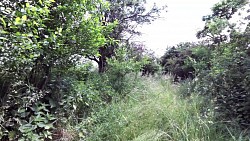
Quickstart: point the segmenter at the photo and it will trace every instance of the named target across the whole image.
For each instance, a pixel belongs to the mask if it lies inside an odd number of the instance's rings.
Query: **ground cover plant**
[[[128,140],[141,141],[148,140],[146,141],[169,140],[188,140],[192,141],[197,140],[210,141],[217,140],[215,141],[233,140],[250,140],[239,132],[227,126],[221,122],[216,121],[214,115],[213,111],[207,112],[205,108],[212,108],[203,104],[203,99],[195,94],[188,97],[184,98],[179,94],[179,86],[173,86],[169,79],[151,78],[142,78],[140,84],[129,94],[127,98],[118,102],[112,103],[106,107],[104,107],[95,112],[89,117],[89,121],[86,121],[86,128],[90,135],[85,140]],[[208,113],[203,113],[205,111]]]

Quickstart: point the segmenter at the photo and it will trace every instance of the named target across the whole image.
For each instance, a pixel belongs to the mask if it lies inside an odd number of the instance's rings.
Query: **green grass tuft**
[[[102,141],[106,140],[113,141],[126,141],[130,140],[135,141],[231,141],[246,140],[241,135],[229,130],[223,125],[219,123],[215,123],[211,113],[211,115],[202,116],[201,112],[202,110],[202,98],[194,95],[184,99],[179,97],[178,91],[178,87],[174,86],[167,80],[151,78],[143,78],[141,85],[135,88],[128,97],[119,102],[113,103],[106,107],[101,108],[98,112],[94,113],[91,118],[93,122],[87,126],[89,133],[86,140],[93,141]]]

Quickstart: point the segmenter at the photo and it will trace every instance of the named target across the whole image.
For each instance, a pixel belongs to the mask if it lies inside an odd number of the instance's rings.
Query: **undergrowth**
[[[93,141],[101,141],[105,140],[114,141],[118,140],[123,141],[133,140],[134,141],[156,141],[160,140],[175,141],[233,141],[249,140],[249,138],[243,137],[243,133],[240,133],[236,130],[232,129],[221,123],[214,121],[213,112],[204,112],[204,108],[203,99],[196,95],[192,94],[188,97],[184,98],[178,93],[179,86],[172,85],[170,81],[159,78],[143,78],[137,81],[141,81],[140,85],[135,88],[128,96],[119,102],[112,103],[106,107],[102,107],[91,115],[83,124],[87,131],[86,140]],[[209,109],[209,105],[205,105],[206,109]]]

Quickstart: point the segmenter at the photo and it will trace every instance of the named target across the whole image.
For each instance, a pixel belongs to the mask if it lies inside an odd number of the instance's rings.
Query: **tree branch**
[[[87,58],[98,63],[101,62],[94,56],[92,57],[88,55],[86,55]]]

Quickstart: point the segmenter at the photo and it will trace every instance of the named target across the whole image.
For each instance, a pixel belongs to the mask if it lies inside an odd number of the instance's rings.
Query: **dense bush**
[[[222,120],[226,120],[237,121],[242,125],[249,128],[249,106],[250,102],[249,99],[250,95],[249,90],[249,61],[250,57],[246,53],[244,50],[238,50],[230,44],[225,44],[225,49],[221,54],[215,53],[212,62],[212,66],[210,70],[203,71],[199,78],[196,82],[197,83],[196,90],[199,93],[203,95],[210,95],[211,98],[214,98],[214,103],[216,107],[216,110],[219,114],[218,118]]]
[[[187,43],[185,44],[180,44],[179,46],[170,48],[170,49],[166,51],[166,52],[161,58],[161,65],[163,68],[163,72],[164,74],[168,74],[168,73],[174,76],[174,81],[184,80],[188,78],[189,78],[193,79],[195,76],[195,69],[190,62],[190,59],[195,57],[190,48],[191,48],[191,44]],[[193,44],[192,46],[194,46]]]
[[[147,63],[144,65],[143,66],[141,70],[142,72],[142,76],[147,76],[152,75],[153,76],[159,72],[160,71],[160,67],[159,63],[155,60],[151,59],[148,59],[148,63]]]
[[[0,4],[0,51],[1,55],[0,60],[0,99],[1,103],[0,112],[0,125],[0,140],[35,140],[52,139],[52,132],[59,120],[58,116],[59,110],[65,102],[65,95],[69,94],[72,89],[72,79],[67,78],[65,74],[69,73],[68,69],[74,67],[79,59],[87,53],[97,53],[97,48],[105,43],[105,40],[102,29],[98,20],[98,15],[93,15],[88,19],[81,16],[90,11],[94,11],[95,1],[59,1],[47,0],[31,1],[22,0],[18,1],[1,1]]]
[[[135,80],[144,61],[133,59],[125,48],[120,46],[124,40],[126,32],[132,35],[138,34],[137,33],[131,23],[135,22],[139,24],[149,23],[157,17],[160,10],[156,5],[148,12],[144,7],[145,1],[113,1],[91,0],[41,0],[29,1],[25,0],[13,1],[7,1],[5,0],[0,2],[0,115],[0,140],[55,140],[59,138],[54,138],[55,132],[59,134],[64,133],[60,129],[69,124],[75,125],[97,107],[102,106],[111,101],[115,97],[121,97],[126,95],[135,84],[127,75],[135,74],[132,79]],[[93,71],[91,65],[85,62],[86,57],[98,63],[99,67],[99,73]],[[121,12],[120,6],[125,7]],[[137,10],[126,10],[133,8]]]
[[[135,58],[130,57],[131,51],[123,47],[122,47],[116,50],[116,56],[108,60],[108,68],[107,73],[106,73],[109,79],[109,84],[117,93],[125,95],[134,87],[134,84],[132,83],[136,83],[136,81],[139,71],[140,73],[141,68],[146,62],[147,61],[143,59],[143,56],[141,60],[138,60]],[[130,75],[130,76],[132,78],[126,77]],[[134,79],[134,81],[132,80],[131,82],[131,79]]]
[[[214,105],[215,113],[218,121],[222,121],[239,124],[243,128],[250,128],[249,107],[250,102],[249,99],[250,95],[249,90],[249,74],[250,70],[249,65],[249,40],[249,24],[244,32],[240,32],[235,26],[237,24],[230,24],[229,20],[235,12],[248,3],[245,1],[227,1],[221,2],[215,5],[212,9],[214,13],[211,15],[204,17],[206,24],[204,30],[198,33],[198,35],[202,35],[211,38],[210,44],[207,44],[207,51],[201,48],[199,52],[203,53],[204,59],[198,59],[194,64],[199,71],[197,79],[193,82],[196,86],[194,87],[195,92],[206,97],[207,101],[211,101]],[[223,30],[227,29],[228,28],[229,35],[224,35]],[[226,43],[223,37],[227,37],[228,41]],[[230,7],[235,10],[231,11]],[[220,40],[216,39],[220,38]]]

